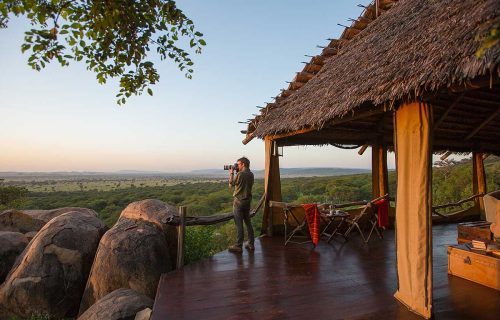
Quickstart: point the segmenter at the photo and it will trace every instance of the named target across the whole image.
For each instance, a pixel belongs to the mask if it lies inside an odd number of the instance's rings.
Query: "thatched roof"
[[[380,0],[379,4],[386,7],[377,12],[381,16],[373,17],[374,8],[373,4],[345,31],[340,40],[333,40],[320,56],[313,59],[291,84],[299,88],[288,88],[277,98],[277,102],[270,104],[249,124],[247,136],[262,137],[309,128],[325,128],[333,120],[376,107],[392,108],[396,102],[417,97],[424,99],[444,90],[449,92],[450,88],[465,88],[465,84],[470,80],[485,76],[487,80],[500,74],[500,44],[487,50],[480,59],[475,54],[481,43],[477,38],[496,24],[500,26],[500,0],[414,0],[386,1]],[[452,103],[456,98],[452,93],[450,97]],[[305,81],[297,81],[302,75]],[[325,50],[331,55],[325,57]],[[314,65],[320,66],[315,71]]]

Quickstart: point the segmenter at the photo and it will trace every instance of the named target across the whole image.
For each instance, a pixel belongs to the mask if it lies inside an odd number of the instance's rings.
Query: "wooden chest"
[[[500,258],[479,253],[473,252],[465,245],[455,245],[451,246],[448,246],[448,273],[489,287],[500,291]]]
[[[457,239],[458,243],[462,243],[471,242],[471,240],[478,240],[483,241],[487,243],[494,243],[493,235],[490,230],[491,223],[486,221],[476,221],[472,222],[460,223],[457,225],[458,237]]]

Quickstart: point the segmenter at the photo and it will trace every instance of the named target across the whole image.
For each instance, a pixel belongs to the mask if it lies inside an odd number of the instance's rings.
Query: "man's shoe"
[[[237,253],[241,253],[243,251],[241,246],[237,245],[233,245],[228,248],[229,253],[230,252]]]
[[[254,251],[255,249],[254,245],[249,243],[248,242],[245,246],[246,249],[250,251]]]

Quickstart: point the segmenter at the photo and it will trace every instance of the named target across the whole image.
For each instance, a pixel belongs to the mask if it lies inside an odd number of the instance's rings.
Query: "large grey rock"
[[[33,231],[38,231],[44,226],[45,222],[42,220],[35,218],[30,215],[18,210],[7,210],[0,213],[0,231],[9,231],[16,232],[25,233]]]
[[[28,245],[16,262],[0,289],[0,305],[10,312],[22,317],[26,317],[33,313],[40,312],[45,312],[59,318],[76,315],[84,288],[100,238],[106,230],[105,226],[93,213],[85,212],[68,212],[51,220],[42,228]]]
[[[28,244],[29,242],[26,236],[21,233],[8,231],[0,231],[0,284],[4,281],[6,276],[11,269],[17,257],[18,257]]]
[[[120,219],[127,219],[142,220],[156,224],[161,229],[167,228],[171,228],[171,227],[163,223],[166,219],[173,215],[177,214],[177,208],[166,203],[156,199],[145,199],[147,200],[138,201],[131,203],[124,209],[120,215]]]
[[[7,210],[0,213],[0,231],[11,231],[25,233],[39,231],[47,222],[56,217],[68,212],[78,212],[93,215],[97,217],[97,213],[91,209],[75,207],[66,207],[50,210]]]
[[[65,213],[70,212],[77,212],[89,214],[93,215],[97,217],[97,213],[91,209],[79,207],[65,207],[61,208],[47,210],[22,210],[22,212],[27,214],[36,219],[44,221],[46,223],[52,219]]]
[[[80,315],[84,312],[99,299],[119,288],[129,288],[154,299],[157,287],[161,274],[172,270],[172,263],[166,238],[161,229],[154,224],[145,221],[121,218],[102,238],[96,255],[80,306]]]
[[[119,221],[124,219],[141,220],[152,223],[161,229],[166,237],[168,248],[172,263],[172,268],[176,267],[175,263],[177,252],[177,231],[176,227],[165,224],[164,222],[170,217],[177,214],[177,208],[159,200],[155,199],[145,199],[147,200],[138,201],[131,203],[123,210],[119,217]]]
[[[108,294],[98,301],[79,317],[78,320],[100,320],[104,319],[109,320],[134,320],[137,314],[148,308],[152,308],[153,304],[153,300],[130,289],[120,288]]]
[[[28,240],[29,241],[30,241],[35,237],[38,232],[36,231],[30,231],[32,232],[28,232],[24,234]]]

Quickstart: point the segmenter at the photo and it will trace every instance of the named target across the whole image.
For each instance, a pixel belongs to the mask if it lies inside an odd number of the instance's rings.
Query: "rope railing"
[[[477,198],[485,196],[484,195],[484,193],[479,193],[481,194],[476,194],[465,199],[461,200],[457,202],[444,204],[432,207],[432,213],[446,219],[448,219],[454,214],[461,211],[461,210],[456,211],[445,214],[439,212],[436,210],[442,209],[456,207],[462,207],[463,204],[469,202],[473,201]]]
[[[179,209],[179,214],[170,216],[163,220],[162,222],[168,225],[175,226],[177,227],[178,242],[177,253],[176,268],[181,269],[184,264],[185,240],[185,230],[187,226],[204,225],[212,225],[228,221],[234,218],[234,213],[226,213],[207,216],[196,216],[198,217],[187,216],[187,207],[181,206]],[[265,193],[259,201],[257,205],[250,213],[250,217],[254,217],[261,208],[265,201]]]
[[[220,223],[228,221],[234,218],[233,212],[229,213],[223,213],[207,216],[185,216],[185,226],[206,225],[211,225]],[[180,214],[178,215],[173,215],[168,217],[161,222],[173,226],[179,226],[181,222],[180,219]],[[255,216],[262,206],[264,202],[265,196],[264,194],[259,201],[257,205],[250,213],[250,217]]]

